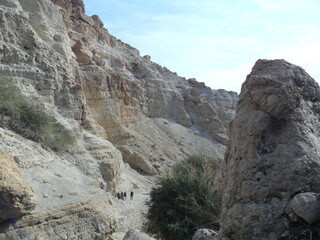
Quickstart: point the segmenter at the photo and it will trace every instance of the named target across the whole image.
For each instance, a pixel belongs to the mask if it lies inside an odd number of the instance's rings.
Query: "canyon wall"
[[[194,79],[186,79],[150,60],[149,56],[141,57],[139,51],[109,34],[98,16],[86,16],[83,0],[2,0],[0,4],[0,69],[1,87],[6,86],[21,99],[15,102],[10,97],[0,96],[2,103],[12,104],[13,110],[4,104],[0,105],[0,134],[1,170],[15,177],[12,181],[0,180],[0,204],[8,211],[0,220],[0,238],[12,234],[18,239],[37,237],[41,239],[103,239],[115,230],[139,227],[140,221],[131,226],[123,225],[119,219],[120,207],[113,195],[119,190],[133,190],[138,193],[147,193],[157,176],[168,172],[173,164],[192,154],[199,154],[218,162],[222,161],[228,139],[228,124],[233,119],[238,95],[224,90],[212,90]],[[31,130],[34,122],[21,114],[30,113],[52,122],[49,133],[38,136],[13,124],[17,121],[29,121]],[[55,148],[49,143],[59,135],[67,137]],[[14,110],[19,113],[19,119],[15,119]]]

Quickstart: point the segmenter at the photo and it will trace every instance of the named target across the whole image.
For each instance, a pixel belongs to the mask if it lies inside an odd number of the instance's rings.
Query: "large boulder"
[[[93,56],[93,54],[86,46],[85,47],[81,41],[77,41],[77,42],[72,48],[73,51],[77,57],[78,61],[83,64],[89,64]]]
[[[231,125],[229,143],[223,164],[224,180],[223,204],[221,218],[221,239],[237,239],[266,240],[287,239],[295,232],[302,232],[309,228],[308,223],[318,224],[319,220],[317,216],[306,217],[304,214],[300,214],[303,208],[303,202],[314,202],[306,209],[309,213],[319,211],[319,205],[314,198],[308,198],[295,197],[298,193],[309,192],[316,195],[320,193],[320,123],[319,119],[320,107],[320,96],[318,84],[301,68],[282,60],[258,60],[242,87],[237,109],[236,116]]]
[[[300,193],[294,196],[294,198],[290,201],[290,205],[296,215],[302,218],[307,222],[310,224],[312,224],[320,221],[320,200],[319,202],[320,197],[319,194],[317,194],[308,192],[306,193]]]
[[[30,212],[36,206],[36,201],[30,184],[20,171],[12,156],[7,153],[0,152],[0,223],[6,220],[12,219],[16,220],[20,218],[24,215]]]

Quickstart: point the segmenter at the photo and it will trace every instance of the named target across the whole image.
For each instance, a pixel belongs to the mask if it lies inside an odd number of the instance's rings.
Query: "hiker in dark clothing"
[[[117,193],[117,198],[120,199],[121,195],[120,197],[120,192]]]
[[[124,192],[124,201],[126,198],[126,192]]]
[[[133,193],[134,195],[133,191],[131,191],[130,196],[130,200],[133,200]]]
[[[121,190],[121,199],[124,200],[124,194]]]

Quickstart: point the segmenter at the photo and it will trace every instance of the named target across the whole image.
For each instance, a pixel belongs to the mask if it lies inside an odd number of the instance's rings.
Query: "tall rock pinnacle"
[[[221,218],[221,235],[223,240],[260,240],[293,239],[301,234],[311,234],[312,230],[317,228],[320,220],[320,206],[319,202],[320,190],[320,119],[320,96],[318,84],[301,68],[282,60],[269,61],[265,60],[258,60],[242,87],[240,98],[238,103],[236,116],[231,125],[230,140],[223,164],[224,172],[224,181],[223,206]],[[313,230],[313,237],[318,234],[316,230]]]

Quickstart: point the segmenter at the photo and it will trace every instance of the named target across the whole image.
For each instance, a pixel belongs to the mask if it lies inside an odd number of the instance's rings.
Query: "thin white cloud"
[[[251,0],[254,4],[258,5],[261,9],[266,10],[272,11],[277,10],[286,11],[290,11],[294,10],[308,7],[313,6],[305,0]]]

